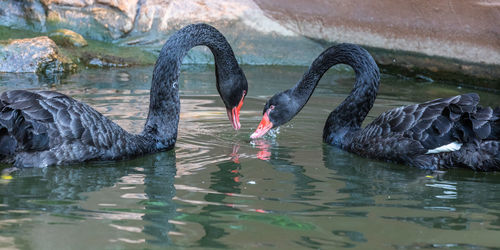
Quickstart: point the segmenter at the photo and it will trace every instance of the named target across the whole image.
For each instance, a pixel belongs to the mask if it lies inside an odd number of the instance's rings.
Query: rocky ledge
[[[28,29],[46,34],[61,28],[71,29],[89,39],[107,42],[123,47],[136,47],[156,54],[170,34],[187,24],[201,22],[209,23],[223,32],[233,47],[240,63],[249,64],[309,65],[322,50],[335,43],[346,42],[359,44],[368,48],[384,72],[428,79],[438,79],[456,83],[500,89],[500,47],[499,38],[500,3],[490,0],[438,1],[424,1],[410,2],[403,0],[383,0],[377,1],[309,0],[199,0],[195,1],[175,0],[29,0],[25,1],[5,0],[0,2],[0,25],[21,29]],[[191,50],[184,62],[199,63],[212,62],[212,57],[206,48]],[[98,65],[120,65],[120,63],[102,63],[89,59]]]
[[[60,53],[58,48],[54,41],[45,36],[41,36],[41,37],[22,39],[11,40],[0,45],[0,72],[4,72],[25,73],[25,72],[36,73],[51,74],[59,72],[65,72],[72,71],[76,66],[67,58]]]

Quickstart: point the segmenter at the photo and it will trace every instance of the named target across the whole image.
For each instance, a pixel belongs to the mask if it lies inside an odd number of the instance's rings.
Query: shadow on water
[[[116,224],[126,224],[129,219],[125,216],[121,217],[121,213],[136,213],[141,215],[139,219],[143,221],[144,225],[141,231],[146,235],[145,243],[156,245],[173,245],[168,233],[175,231],[175,226],[169,221],[178,215],[176,211],[177,206],[173,199],[175,195],[174,179],[176,172],[176,157],[174,151],[149,155],[130,160],[110,163],[103,162],[39,169],[26,169],[14,173],[14,179],[3,185],[0,191],[0,204],[4,204],[0,209],[9,219],[16,220],[15,211],[28,211],[33,215],[39,215],[46,214],[71,220],[84,221],[93,219],[109,221],[109,225]],[[139,202],[142,208],[138,210],[119,208],[119,204],[104,204],[96,209],[85,208],[81,203],[88,199],[93,193],[108,188],[115,187],[119,184],[124,184],[121,189],[129,189],[134,184],[144,185],[143,199]],[[29,234],[17,234],[21,241],[25,241],[30,244]],[[25,213],[18,213],[18,218],[26,217]],[[104,202],[113,203],[104,196]],[[125,193],[120,198],[128,198]],[[13,225],[15,232],[18,225]],[[92,234],[92,232],[85,232],[84,234]],[[53,224],[59,223],[54,220]]]

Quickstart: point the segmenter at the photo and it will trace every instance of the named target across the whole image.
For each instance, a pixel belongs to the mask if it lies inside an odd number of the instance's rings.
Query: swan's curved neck
[[[312,94],[322,76],[328,69],[337,64],[346,64],[352,67],[355,71],[356,79],[353,89],[350,94],[329,116],[325,125],[323,137],[326,142],[333,142],[329,137],[343,137],[346,131],[351,131],[360,127],[363,121],[373,105],[378,90],[380,75],[378,67],[369,53],[365,50],[358,46],[349,44],[339,44],[328,49],[321,54],[313,63],[300,82],[291,90],[297,100],[299,98],[299,104],[301,108],[308,100]]]
[[[219,83],[229,82],[225,80],[240,69],[238,65],[231,48],[224,36],[214,28],[208,25],[202,24],[190,25],[178,31],[170,37],[161,50],[153,71],[152,84],[150,94],[150,104],[148,117],[142,135],[146,137],[154,150],[166,149],[172,147],[175,143],[177,136],[180,109],[179,90],[179,78],[182,61],[184,57],[191,48],[200,45],[204,45],[208,47],[214,55],[216,68],[217,84],[217,88],[220,88]]]

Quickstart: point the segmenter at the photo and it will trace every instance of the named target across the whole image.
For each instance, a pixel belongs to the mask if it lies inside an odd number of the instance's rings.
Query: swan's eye
[[[274,105],[270,105],[269,109],[272,110],[276,107]]]

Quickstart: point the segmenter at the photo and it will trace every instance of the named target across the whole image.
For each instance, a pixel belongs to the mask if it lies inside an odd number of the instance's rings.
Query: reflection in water
[[[498,203],[488,201],[498,199],[495,189],[497,185],[489,186],[489,191],[484,190],[484,183],[497,183],[496,178],[492,175],[461,170],[445,172],[428,172],[404,166],[374,161],[370,161],[328,145],[322,144],[324,166],[333,171],[327,178],[327,182],[337,181],[343,184],[336,189],[327,190],[331,195],[331,201],[319,204],[315,203],[323,194],[317,187],[322,184],[322,180],[310,177],[307,173],[311,173],[307,168],[294,163],[290,160],[298,153],[297,149],[274,145],[272,141],[263,140],[254,143],[270,155],[265,159],[277,172],[290,173],[294,176],[293,187],[290,198],[282,197],[279,200],[288,204],[307,202],[307,209],[294,211],[284,208],[270,210],[271,213],[299,214],[313,217],[334,212],[338,218],[349,218],[348,220],[368,219],[377,224],[403,223],[421,226],[428,229],[432,236],[432,230],[464,231],[480,225],[489,225],[499,230],[500,215]],[[356,227],[338,222],[332,233],[336,238],[331,239],[319,236],[302,237],[298,244],[309,247],[331,246],[342,247],[353,247],[359,244],[372,242],[366,234],[375,234],[370,228]],[[464,239],[452,239],[443,245],[476,247],[481,245],[459,243]],[[426,244],[409,244],[399,243],[392,246],[407,247]],[[401,237],[411,229],[401,227]],[[485,218],[478,217],[479,214],[487,214]],[[391,232],[394,236],[398,235],[398,230]],[[458,184],[465,181],[468,185]]]
[[[320,217],[330,209],[330,204],[317,203],[318,197],[322,195],[322,191],[317,189],[317,185],[323,182],[321,180],[311,177],[307,173],[307,167],[295,164],[291,161],[297,153],[297,150],[283,146],[278,146],[274,139],[269,140],[265,139],[259,139],[252,142],[260,150],[256,156],[258,159],[265,160],[270,163],[273,169],[279,173],[286,174],[290,174],[294,177],[291,181],[293,188],[290,192],[290,197],[283,197],[278,199],[289,204],[296,204],[302,207],[300,210],[290,210],[292,208],[282,207],[278,210],[270,211],[273,213],[292,214],[299,214],[303,216]],[[329,238],[324,236],[314,235],[303,236],[297,242],[300,246],[310,248],[334,248],[343,247],[350,248],[356,246],[355,242],[366,242],[364,235],[360,232],[344,230],[332,230],[334,237]],[[286,217],[282,217],[278,223],[287,227],[305,230],[314,230],[315,226],[311,224],[293,222]],[[336,190],[327,190],[333,194]],[[260,156],[266,155],[265,159]]]
[[[0,207],[0,213],[8,213],[11,217],[13,210],[26,210],[35,215],[52,215],[55,226],[59,218],[73,218],[89,225],[90,220],[97,220],[110,221],[109,226],[119,231],[144,234],[146,238],[108,238],[111,243],[119,241],[134,244],[147,242],[153,244],[172,245],[168,234],[176,229],[169,221],[176,216],[176,205],[172,200],[175,194],[174,181],[176,170],[175,152],[166,152],[146,156],[142,158],[128,161],[121,161],[111,165],[104,163],[89,164],[41,169],[32,169],[18,172],[14,179],[0,189],[0,203],[7,205]],[[140,205],[140,209],[121,208],[129,199]],[[17,235],[24,241],[35,241],[29,238],[32,233],[26,232],[26,235]],[[45,234],[45,240],[53,238],[55,243],[60,236],[56,233],[55,235]],[[128,226],[130,221],[142,221],[143,226]],[[49,243],[32,242],[33,246],[43,246],[47,247]],[[140,186],[144,186],[144,193],[136,193]],[[26,231],[37,232],[37,226]],[[104,192],[104,197],[100,197],[99,192]],[[121,195],[113,196],[117,191]],[[93,203],[87,205],[87,199]],[[83,235],[92,234],[94,232],[88,232]],[[57,230],[57,226],[50,231]]]
[[[206,233],[199,241],[200,246],[213,247],[227,247],[227,245],[219,242],[219,239],[228,234],[225,230],[223,226],[217,226],[225,221],[217,219],[217,213],[230,213],[239,211],[239,208],[233,206],[225,200],[228,196],[230,197],[234,194],[240,194],[241,190],[240,173],[241,165],[232,161],[226,161],[228,162],[223,162],[216,165],[218,169],[210,174],[210,180],[212,184],[209,186],[211,190],[214,190],[220,193],[208,193],[204,196],[204,200],[210,203],[226,204],[225,206],[209,204],[203,207],[200,215],[208,219],[201,222],[200,223]]]
[[[370,213],[368,207],[372,206],[383,207],[404,207],[412,210],[412,214],[404,214],[380,215],[384,219],[414,223],[432,229],[459,230],[466,230],[476,223],[488,223],[489,218],[480,219],[474,216],[462,216],[463,214],[478,213],[489,213],[490,208],[499,209],[498,203],[493,207],[488,203],[489,199],[497,196],[491,193],[497,190],[484,191],[484,183],[497,181],[491,175],[480,173],[472,173],[462,169],[446,172],[427,172],[403,166],[377,162],[363,162],[363,164],[357,164],[359,157],[331,146],[324,145],[323,150],[325,166],[330,169],[335,170],[335,175],[330,178],[345,181],[345,187],[338,190],[338,192],[348,194],[348,198],[330,203],[327,205],[341,207],[367,207],[366,212],[346,212],[350,216],[368,217]],[[453,180],[467,181],[467,185],[458,186],[456,181],[448,181]],[[498,213],[491,213],[495,217],[497,222],[500,218]],[[470,206],[471,201],[478,206]]]
[[[254,143],[259,150],[257,154],[257,159],[268,161],[276,171],[284,173],[291,173],[294,177],[293,183],[294,189],[292,197],[301,201],[307,201],[316,194],[314,183],[320,181],[306,175],[306,167],[298,165],[292,163],[293,155],[296,154],[295,150],[288,147],[279,146],[275,140],[258,139],[251,142]]]
[[[234,144],[233,147],[231,155],[230,153],[231,159],[234,163],[239,164],[240,162],[239,157],[240,159],[240,156],[238,152],[240,147],[240,145],[238,144]]]
[[[169,233],[174,231],[174,225],[169,221],[177,216],[176,210],[177,206],[171,199],[175,196],[174,177],[176,174],[176,164],[175,151],[163,154],[156,154],[157,158],[152,163],[149,168],[145,172],[145,178],[144,182],[145,188],[145,192],[148,198],[145,202],[145,215],[143,216],[143,220],[148,222],[144,228],[144,233],[154,236],[152,240],[147,242],[163,245],[171,245],[172,243],[169,237]]]
[[[260,139],[252,140],[251,143],[253,145],[260,150],[259,151],[257,154],[257,158],[261,160],[269,160],[271,155],[270,150],[271,145],[266,139],[258,138]]]
[[[423,172],[414,168],[402,167],[386,163],[371,161],[365,161],[360,157],[344,151],[336,147],[324,144],[323,147],[323,154],[326,167],[336,171],[334,175],[329,178],[337,180],[345,181],[345,187],[337,191],[348,194],[351,197],[338,202],[334,202],[329,205],[338,206],[365,206],[374,205],[376,201],[375,197],[381,195],[390,195],[394,196],[400,193],[407,194],[403,191],[408,188],[408,179]],[[389,184],[383,181],[381,180],[390,180]],[[400,171],[397,171],[398,167]]]

